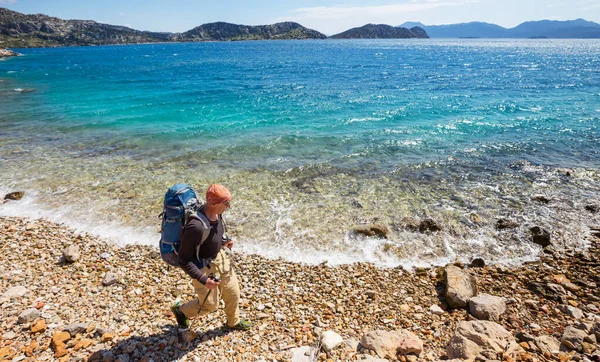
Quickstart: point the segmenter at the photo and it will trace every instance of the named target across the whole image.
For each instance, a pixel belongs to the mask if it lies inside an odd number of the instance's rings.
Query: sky
[[[386,0],[249,0],[107,0],[0,0],[0,7],[28,14],[40,13],[65,19],[82,19],[117,25],[123,25],[139,30],[174,32],[183,32],[202,24],[219,21],[249,25],[262,25],[285,21],[295,21],[306,27],[331,35],[368,23],[385,24],[396,26],[408,21],[418,21],[426,25],[435,25],[477,21],[489,22],[510,28],[529,20],[572,20],[580,18],[600,23],[600,0]]]

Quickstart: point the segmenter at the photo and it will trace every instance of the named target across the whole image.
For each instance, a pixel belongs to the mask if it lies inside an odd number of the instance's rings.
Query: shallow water
[[[599,217],[584,210],[586,203],[599,202],[600,42],[593,40],[408,40],[334,41],[329,40],[141,45],[18,50],[25,55],[0,62],[0,192],[24,189],[28,194],[22,202],[0,205],[0,214],[42,216],[127,243],[155,244],[163,194],[175,182],[191,182],[201,193],[212,181],[226,184],[235,194],[228,219],[241,251],[297,261],[340,263],[370,261],[382,266],[434,264],[480,256],[497,263],[514,263],[533,259],[540,249],[529,241],[528,227],[539,225],[551,230],[556,244],[584,247],[588,224],[600,223]],[[399,226],[403,217],[434,218],[443,224],[443,232],[426,235],[403,230]],[[378,221],[390,226],[390,240],[356,238],[348,232],[354,225]],[[517,230],[496,231],[493,223],[502,216],[519,221]],[[547,205],[530,200],[532,195],[545,194],[553,200]],[[473,223],[473,212],[482,219]]]

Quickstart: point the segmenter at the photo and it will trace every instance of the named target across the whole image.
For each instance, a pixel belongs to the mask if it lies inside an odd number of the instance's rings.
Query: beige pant
[[[181,305],[180,310],[189,318],[197,316],[203,316],[217,309],[219,298],[220,296],[225,304],[225,311],[227,318],[227,326],[232,327],[239,323],[240,319],[239,305],[240,291],[237,277],[235,273],[230,259],[230,255],[223,248],[211,264],[210,269],[206,267],[200,270],[207,275],[213,273],[221,279],[220,286],[212,291],[200,311],[200,308],[209,290],[209,289],[195,279],[192,283],[198,298]]]

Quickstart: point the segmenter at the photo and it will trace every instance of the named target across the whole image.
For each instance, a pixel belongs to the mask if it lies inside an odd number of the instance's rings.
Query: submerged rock
[[[498,219],[495,226],[497,230],[500,230],[517,228],[519,225],[516,221],[505,219]]]
[[[533,243],[537,244],[543,247],[546,247],[551,245],[551,237],[549,232],[542,228],[537,226],[530,228]]]
[[[17,192],[12,192],[5,195],[4,199],[7,200],[20,200],[23,198],[24,194],[24,192],[22,191],[15,191]]]
[[[356,234],[359,234],[371,237],[386,238],[388,237],[389,231],[388,227],[385,225],[376,223],[369,225],[360,225],[353,228],[353,232]]]
[[[435,232],[440,231],[442,230],[442,226],[436,221],[430,218],[429,218],[422,220],[419,225],[419,232],[423,233],[430,232]]]

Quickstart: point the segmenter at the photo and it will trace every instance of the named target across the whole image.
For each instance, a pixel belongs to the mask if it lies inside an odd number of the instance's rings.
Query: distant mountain
[[[421,24],[421,26],[431,38],[600,38],[600,24],[582,19],[567,21],[554,21],[546,20],[525,22],[514,28],[509,29],[493,24],[481,22],[474,22],[444,25],[433,25],[429,26],[414,22],[408,22],[398,26],[400,28],[416,24]]]
[[[413,27],[410,29],[403,27],[394,27],[389,25],[379,24],[368,24],[361,27],[353,28],[338,34],[332,36],[329,38],[338,39],[368,39],[411,38],[427,38],[429,37],[425,30],[419,27]]]
[[[287,22],[270,25],[258,26],[249,26],[232,24],[221,22],[202,25],[184,33],[166,33],[135,30],[127,27],[99,23],[88,20],[65,20],[41,14],[27,15],[12,11],[5,8],[0,8],[0,47],[9,48],[85,45],[127,44],[134,43],[205,41],[251,40],[268,39],[322,39],[327,37],[323,34],[304,27],[297,23]]]

